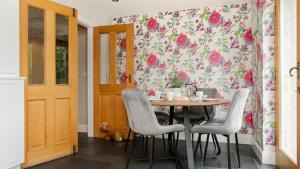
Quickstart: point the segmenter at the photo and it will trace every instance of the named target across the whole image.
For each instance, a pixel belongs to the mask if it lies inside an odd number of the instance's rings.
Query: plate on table
[[[163,100],[154,96],[151,96],[147,98],[149,99],[147,100],[152,101],[159,101]]]
[[[207,98],[203,100],[206,101],[218,101],[222,99],[212,98]]]

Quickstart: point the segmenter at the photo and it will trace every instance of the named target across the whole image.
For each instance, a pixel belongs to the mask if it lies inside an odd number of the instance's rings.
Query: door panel
[[[94,121],[94,135],[97,137],[103,137],[103,133],[100,131],[99,126],[102,122],[106,122],[113,128],[120,131],[123,137],[127,137],[128,129],[127,117],[121,95],[122,90],[126,88],[130,88],[134,87],[133,79],[134,61],[134,45],[133,40],[134,32],[134,28],[132,24],[124,24],[122,25],[116,25],[95,27],[94,30]]]
[[[28,108],[27,112],[28,112],[27,118],[28,126],[28,138],[32,138],[28,140],[28,151],[34,151],[38,150],[43,149],[46,147],[46,119],[45,104],[45,100],[31,100],[33,101],[28,101]]]
[[[69,99],[56,99],[55,123],[56,133],[56,143],[57,145],[66,143],[70,142],[70,131],[71,127],[70,120],[71,122],[70,116],[71,118],[70,111],[70,103]]]
[[[25,124],[25,162],[23,167],[27,167],[71,154],[77,150],[77,23],[76,10],[45,0],[41,1],[31,0],[22,0],[20,3],[20,22],[21,58],[20,56],[21,75],[26,77],[25,86],[25,115],[26,119]]]
[[[116,119],[119,119],[116,124],[116,128],[120,130],[123,130],[127,128],[127,125],[128,123],[126,119],[127,119],[125,106],[123,102],[123,98],[122,97],[118,95],[117,97],[116,95],[116,105],[119,105],[117,106],[116,107]]]
[[[276,44],[278,47],[276,53],[277,57],[276,62],[276,83],[277,88],[276,93],[276,160],[279,169],[295,169],[300,167],[299,162],[300,157],[299,154],[300,150],[299,143],[300,143],[299,124],[299,96],[300,90],[297,91],[297,86],[299,87],[299,72],[290,71],[292,67],[297,68],[297,61],[299,64],[299,46],[299,33],[300,27],[297,23],[300,19],[300,12],[299,10],[300,2],[296,0],[276,0]]]

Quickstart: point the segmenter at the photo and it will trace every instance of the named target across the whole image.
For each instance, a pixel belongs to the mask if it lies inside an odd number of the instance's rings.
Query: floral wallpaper
[[[239,88],[249,88],[253,90],[254,83],[253,78],[253,47],[255,40],[253,34],[252,21],[252,7],[251,3],[243,3],[226,6],[214,7],[163,12],[153,15],[137,15],[113,18],[113,24],[134,23],[135,29],[135,82],[138,87],[142,89],[150,95],[155,95],[155,91],[162,90],[172,87],[172,78],[174,75],[186,83],[191,83],[198,87],[204,87],[217,88],[219,97],[227,98],[231,98],[235,90]],[[240,133],[248,134],[252,134],[253,120],[254,111],[252,101],[252,93],[248,100],[244,118],[244,123]],[[125,45],[124,37],[120,36],[118,42],[119,47],[118,52],[118,61],[122,61],[126,55],[123,50]],[[119,83],[124,77],[123,66],[119,66],[118,71]],[[220,108],[223,112],[227,110],[230,105],[226,105]]]
[[[254,34],[255,40],[254,44],[255,48],[254,67],[253,71],[255,72],[253,78],[255,79],[254,92],[256,103],[254,102],[253,107],[256,113],[253,117],[254,121],[254,127],[253,133],[254,137],[260,146],[265,150],[274,151],[275,145],[275,134],[274,109],[275,98],[274,94],[275,86],[275,78],[274,55],[274,36],[275,4],[274,0],[257,0],[254,14],[254,21],[255,29]]]

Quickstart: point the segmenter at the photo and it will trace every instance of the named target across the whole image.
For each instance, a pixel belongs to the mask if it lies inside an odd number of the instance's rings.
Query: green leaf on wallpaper
[[[206,15],[207,14],[204,13],[200,14],[200,18],[204,19]]]
[[[230,8],[226,5],[225,7],[224,5],[223,11],[226,13],[230,12]]]
[[[148,21],[149,20],[145,17],[143,17],[139,22],[139,24],[141,24],[145,26]]]
[[[184,28],[189,30],[194,31],[193,26],[194,28],[194,25],[192,21],[187,21],[189,22],[185,22],[183,26]]]
[[[186,58],[182,64],[188,71],[192,71],[195,70],[194,64],[194,60],[192,58],[188,58],[187,60]]]
[[[177,37],[177,34],[174,32],[172,32],[172,33],[168,38],[170,41],[175,42]]]
[[[162,82],[164,82],[164,80],[160,79],[156,79],[152,82],[151,86],[155,88],[161,88],[159,89],[163,88]]]
[[[224,86],[224,84],[228,84],[228,80],[225,76],[221,76],[223,77],[218,78],[217,82],[215,83],[220,86]]]
[[[275,128],[276,128],[276,126],[275,122],[272,122],[270,127]]]
[[[164,55],[165,53],[163,48],[163,44],[160,42],[155,42],[153,46],[152,45],[151,49],[156,50],[158,51],[160,55]]]
[[[276,68],[274,67],[271,68],[271,73],[275,73],[276,72]]]
[[[240,29],[239,31],[235,31],[234,34],[234,35],[239,36],[240,34]]]
[[[199,56],[200,54],[200,57],[207,59],[210,53],[210,51],[208,49],[204,48],[202,52],[200,52]]]
[[[146,62],[147,56],[147,54],[143,53],[138,53],[137,55],[138,59],[142,62]]]

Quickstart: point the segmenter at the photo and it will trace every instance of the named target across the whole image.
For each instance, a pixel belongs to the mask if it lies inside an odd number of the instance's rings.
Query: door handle
[[[300,63],[298,63],[297,66],[290,68],[289,73],[290,77],[293,77],[293,71],[296,70],[297,70],[297,78],[300,79],[300,71],[299,73],[300,67]]]

